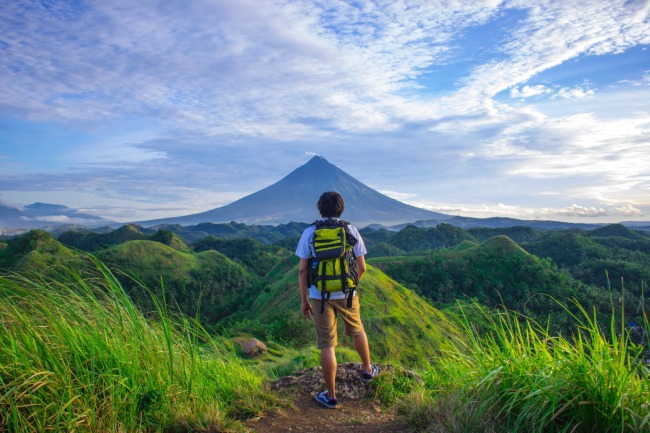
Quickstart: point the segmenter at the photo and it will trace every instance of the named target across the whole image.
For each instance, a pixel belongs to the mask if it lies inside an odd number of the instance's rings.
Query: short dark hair
[[[322,217],[332,217],[336,218],[340,217],[344,210],[344,201],[342,196],[337,192],[330,191],[328,192],[324,192],[320,197],[317,204],[317,208],[319,211]]]

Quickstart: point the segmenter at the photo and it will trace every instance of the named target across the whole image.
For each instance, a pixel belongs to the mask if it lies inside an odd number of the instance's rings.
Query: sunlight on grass
[[[412,401],[406,409],[414,426],[420,431],[425,431],[435,425],[446,428],[439,431],[569,432],[635,432],[650,431],[650,392],[649,371],[639,357],[643,348],[631,344],[623,326],[617,324],[614,316],[607,334],[599,328],[595,316],[578,305],[580,316],[572,316],[576,321],[576,332],[571,338],[550,335],[547,329],[507,311],[494,315],[482,308],[483,319],[488,319],[489,331],[481,337],[472,326],[473,317],[465,317],[465,325],[471,340],[467,346],[440,359],[438,364],[422,374],[429,393]]]
[[[0,277],[0,431],[159,431],[224,430],[236,419],[260,413],[272,404],[263,384],[263,376],[239,362],[229,343],[214,339],[196,321],[171,314],[164,303],[158,302],[155,316],[145,318],[126,295],[117,279],[98,261],[89,256],[79,271],[61,269],[55,281],[33,276],[15,275]]]

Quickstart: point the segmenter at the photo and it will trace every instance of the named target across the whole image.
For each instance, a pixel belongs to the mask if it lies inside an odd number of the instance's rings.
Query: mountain
[[[22,210],[6,205],[0,204],[0,234],[12,234],[15,229],[48,228],[67,226],[73,227],[78,226],[95,227],[112,224],[112,222],[97,216],[81,212],[75,209],[62,205],[42,203],[39,202],[26,206]]]
[[[443,222],[464,229],[479,228],[500,228],[515,227],[519,226],[532,228],[536,230],[543,231],[569,229],[592,230],[607,225],[604,223],[575,223],[547,220],[525,220],[503,217],[478,218],[458,216],[450,217]],[[441,221],[435,220],[433,221],[419,221],[413,224],[419,227],[436,227]]]
[[[200,213],[178,217],[139,222],[137,224],[148,226],[163,224],[174,224],[189,225],[207,222],[217,223],[235,221],[248,224],[267,224],[271,225],[292,222],[311,222],[320,217],[315,205],[321,194],[326,191],[337,191],[343,196],[345,203],[344,219],[358,226],[363,226],[373,223],[387,225],[391,225],[427,219],[448,219],[450,216],[414,207],[391,198],[367,186],[319,156],[315,156],[306,164],[298,168],[276,183],[225,206]]]

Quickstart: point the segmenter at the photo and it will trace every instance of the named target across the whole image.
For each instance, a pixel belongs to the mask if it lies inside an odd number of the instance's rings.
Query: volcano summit
[[[326,191],[337,191],[344,197],[345,205],[344,219],[362,227],[370,224],[391,225],[413,222],[419,220],[446,220],[451,216],[411,206],[380,193],[357,180],[320,156],[314,156],[310,161],[299,167],[279,181],[263,189],[224,206],[200,213],[184,216],[139,222],[142,226],[152,226],[162,224],[171,224],[192,225],[206,222],[219,223],[234,221],[242,223],[273,225],[291,222],[311,222],[319,217],[316,205],[319,196]]]

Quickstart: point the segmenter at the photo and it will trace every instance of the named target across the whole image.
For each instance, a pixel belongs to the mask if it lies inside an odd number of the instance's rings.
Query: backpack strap
[[[354,286],[352,289],[350,289],[346,297],[347,301],[346,306],[346,308],[351,308],[354,295],[354,293],[356,289]]]
[[[326,274],[326,268],[325,263],[321,261],[319,264],[321,268],[322,275],[322,279],[321,302],[321,309],[320,314],[324,314],[324,306],[326,301],[330,299],[331,293],[326,290],[327,281]]]

